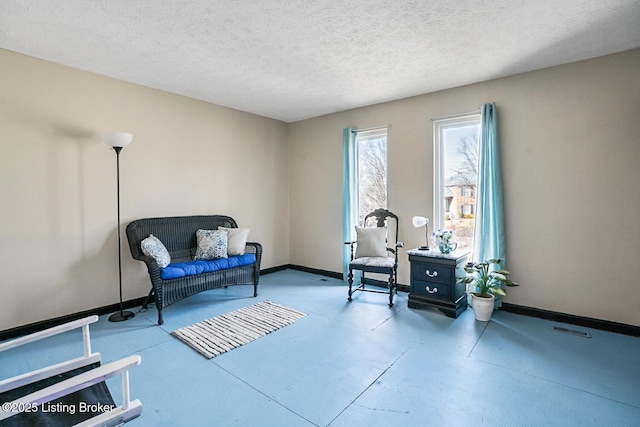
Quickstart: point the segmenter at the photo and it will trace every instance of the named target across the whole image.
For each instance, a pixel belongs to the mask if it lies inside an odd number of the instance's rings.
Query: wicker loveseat
[[[193,260],[198,246],[196,235],[197,230],[216,230],[220,227],[239,230],[234,219],[223,215],[211,215],[207,216],[192,216],[149,218],[136,220],[127,225],[126,232],[132,257],[146,264],[151,282],[152,288],[143,305],[143,309],[147,309],[147,305],[154,297],[158,313],[158,325],[163,324],[162,309],[182,299],[203,291],[232,285],[251,284],[255,287],[253,297],[257,296],[257,289],[259,278],[262,246],[255,242],[247,242],[242,254],[230,256],[224,258],[207,260]],[[160,240],[170,256],[170,264],[163,268],[155,258],[144,254],[142,247],[143,241],[151,235]]]

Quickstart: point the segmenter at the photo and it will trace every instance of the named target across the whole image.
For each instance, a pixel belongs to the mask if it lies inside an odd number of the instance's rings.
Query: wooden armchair
[[[348,301],[352,302],[352,295],[357,291],[362,291],[389,294],[389,307],[393,307],[393,298],[397,291],[397,279],[398,251],[404,244],[398,241],[398,217],[388,210],[380,208],[365,216],[362,227],[356,226],[357,240],[344,243],[351,246],[351,253],[348,278],[349,289],[348,294]],[[361,272],[360,284],[354,289],[354,270]],[[368,274],[379,274],[388,275],[388,280],[384,281],[366,275]],[[386,291],[365,288],[365,285],[370,285],[387,288]],[[391,233],[388,232],[391,226]]]

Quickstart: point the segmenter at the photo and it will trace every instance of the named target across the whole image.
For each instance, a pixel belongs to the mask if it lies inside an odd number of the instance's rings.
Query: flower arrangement
[[[433,233],[435,245],[439,247],[440,253],[447,254],[456,249],[457,245],[455,241],[455,236],[453,232],[449,230],[445,230],[439,229],[438,231]]]

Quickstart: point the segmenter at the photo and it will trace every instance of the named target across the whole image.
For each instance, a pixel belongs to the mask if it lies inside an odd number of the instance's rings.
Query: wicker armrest
[[[246,247],[248,248],[252,248],[251,252],[250,250],[249,252],[254,253],[262,253],[262,246],[260,243],[256,242],[246,242]]]
[[[246,252],[253,253],[255,253],[256,259],[256,264],[258,272],[259,275],[259,273],[261,262],[261,260],[263,249],[261,244],[257,242],[247,242],[246,245]]]
[[[256,242],[247,242],[246,245],[246,252],[253,253],[255,253],[258,266],[260,265],[261,258],[263,250],[262,246],[260,243]]]
[[[149,271],[150,272],[155,271],[159,271],[160,269],[157,262],[153,257],[144,255],[137,258],[138,260],[143,261],[146,265]]]

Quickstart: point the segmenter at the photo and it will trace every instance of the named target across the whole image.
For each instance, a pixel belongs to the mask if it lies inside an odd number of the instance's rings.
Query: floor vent
[[[551,329],[554,331],[566,333],[586,338],[591,338],[590,334],[586,332],[574,329],[571,329],[559,326],[553,326]]]

